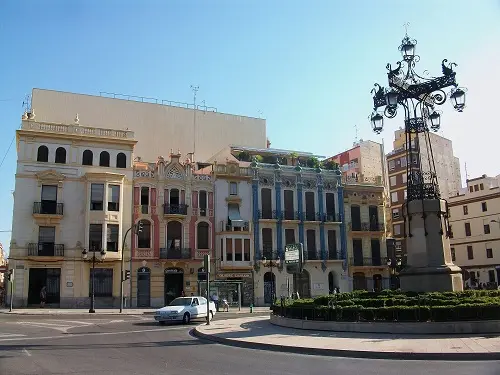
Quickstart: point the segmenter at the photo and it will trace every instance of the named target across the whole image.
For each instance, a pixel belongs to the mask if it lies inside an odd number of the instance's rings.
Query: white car
[[[192,296],[190,297],[179,297],[175,299],[168,305],[156,311],[154,316],[155,320],[162,324],[166,322],[182,321],[184,324],[188,324],[192,320],[201,318],[206,319],[207,315],[207,300],[205,297],[197,296]],[[209,311],[210,319],[212,319],[216,311],[215,304],[211,301],[209,304]]]

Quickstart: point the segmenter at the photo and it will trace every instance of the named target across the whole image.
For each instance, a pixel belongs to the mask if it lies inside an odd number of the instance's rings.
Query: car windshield
[[[191,298],[176,298],[168,305],[171,306],[190,306],[191,304]]]

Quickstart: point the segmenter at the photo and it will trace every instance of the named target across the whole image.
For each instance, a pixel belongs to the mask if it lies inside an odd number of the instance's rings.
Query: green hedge
[[[337,321],[452,321],[479,320],[500,320],[500,291],[494,290],[471,291],[462,292],[424,293],[393,291],[372,292],[362,291],[317,297],[313,299],[291,300],[285,300],[282,308],[279,301],[272,308],[275,314],[297,319]]]

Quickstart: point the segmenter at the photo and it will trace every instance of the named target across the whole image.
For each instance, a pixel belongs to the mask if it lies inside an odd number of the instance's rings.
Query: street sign
[[[0,266],[0,273],[4,273],[8,271],[8,266],[6,265],[2,265],[4,266]]]
[[[303,265],[303,243],[298,243],[296,244],[290,244],[285,246],[285,264],[287,273],[292,274],[301,273]]]

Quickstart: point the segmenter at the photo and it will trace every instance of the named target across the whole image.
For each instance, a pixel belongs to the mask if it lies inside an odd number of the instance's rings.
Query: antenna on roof
[[[355,131],[355,143],[358,143],[358,126],[356,125],[354,125]]]
[[[193,92],[193,101],[194,109],[193,128],[193,147],[192,158],[193,164],[195,159],[196,143],[196,110],[197,108],[196,103],[196,99],[197,93],[199,89],[199,86],[195,86],[191,85],[190,87]]]
[[[469,179],[469,177],[467,169],[467,164],[465,161],[465,171],[466,183]]]
[[[24,101],[23,101],[22,105],[25,109],[25,112],[28,113],[30,112],[31,108],[31,95],[29,94],[28,93],[25,97]]]

